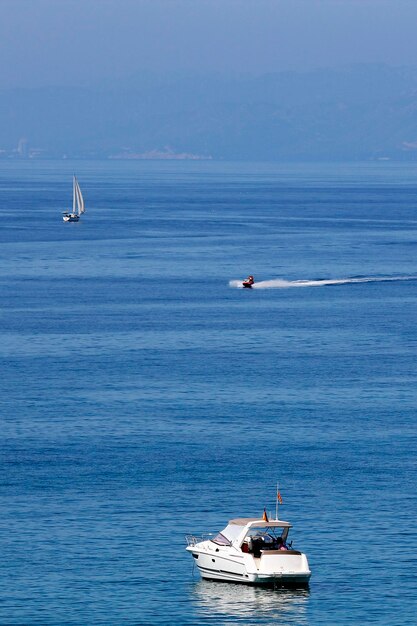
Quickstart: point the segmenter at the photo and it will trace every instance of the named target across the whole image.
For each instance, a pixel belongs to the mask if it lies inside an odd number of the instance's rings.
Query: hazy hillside
[[[27,137],[29,146],[43,149],[45,156],[61,155],[84,156],[91,154],[102,156],[163,150],[166,145],[178,153],[191,153],[225,159],[287,160],[366,159],[376,158],[413,159],[417,157],[417,69],[380,66],[354,66],[337,70],[323,70],[306,73],[290,73],[270,74],[256,77],[229,75],[160,75],[142,74],[125,83],[86,87],[59,86],[33,90],[0,91],[0,148],[8,154],[16,147],[21,137]]]

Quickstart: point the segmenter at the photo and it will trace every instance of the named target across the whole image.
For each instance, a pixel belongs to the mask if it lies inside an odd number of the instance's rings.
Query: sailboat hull
[[[66,222],[78,222],[80,218],[79,217],[77,214],[68,214],[63,216],[63,221]]]

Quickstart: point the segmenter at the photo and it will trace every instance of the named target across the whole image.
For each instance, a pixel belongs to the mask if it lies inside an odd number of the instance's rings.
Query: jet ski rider
[[[243,280],[243,284],[248,285],[253,285],[255,281],[253,275],[249,275],[247,279],[244,282]]]

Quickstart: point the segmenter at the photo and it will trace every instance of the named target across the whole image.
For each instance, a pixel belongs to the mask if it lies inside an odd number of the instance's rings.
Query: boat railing
[[[198,536],[196,535],[186,535],[185,537],[188,546],[194,546],[198,543],[209,540],[215,535],[212,533],[205,533]]]

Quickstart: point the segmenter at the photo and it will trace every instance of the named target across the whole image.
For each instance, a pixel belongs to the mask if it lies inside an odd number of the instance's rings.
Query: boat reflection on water
[[[301,626],[308,623],[307,616],[307,606],[310,593],[308,589],[273,589],[230,583],[202,580],[194,584],[191,594],[191,600],[196,602],[195,613],[202,621],[210,620],[210,624],[219,620],[219,624],[231,623],[258,624],[280,624]]]

